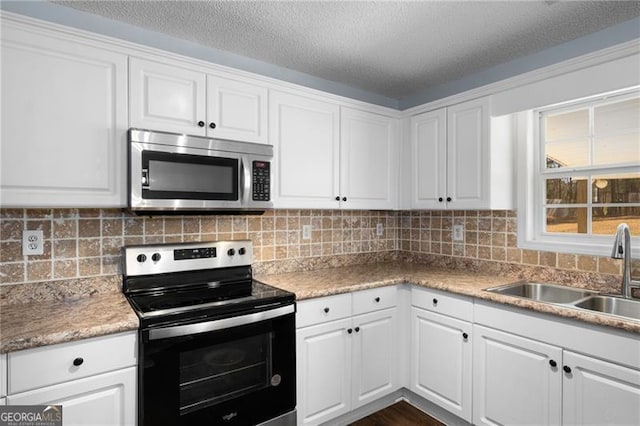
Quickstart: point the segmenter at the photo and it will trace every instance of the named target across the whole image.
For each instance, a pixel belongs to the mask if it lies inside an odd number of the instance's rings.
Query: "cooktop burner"
[[[168,298],[166,294],[161,294],[157,296],[147,296],[151,299],[146,303],[146,307],[145,311],[150,311],[163,310],[193,305],[199,305],[205,303],[204,299],[193,297],[190,295],[181,295],[178,297],[172,296]],[[218,297],[213,300],[215,301],[219,301],[222,299]]]

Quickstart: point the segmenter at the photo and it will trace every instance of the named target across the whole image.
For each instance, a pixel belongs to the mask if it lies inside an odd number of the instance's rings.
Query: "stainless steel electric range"
[[[294,294],[254,281],[252,275],[252,245],[250,240],[131,246],[123,248],[123,291],[140,320],[139,341],[138,408],[140,426],[179,425],[294,425],[296,420],[295,311]]]

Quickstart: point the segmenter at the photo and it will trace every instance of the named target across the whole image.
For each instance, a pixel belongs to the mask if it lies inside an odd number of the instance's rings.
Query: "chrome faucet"
[[[631,240],[629,226],[625,223],[621,223],[617,228],[613,247],[611,257],[615,259],[623,259],[622,292],[622,296],[629,299],[631,296],[631,288],[633,287],[640,288],[640,281],[633,281],[631,278]]]

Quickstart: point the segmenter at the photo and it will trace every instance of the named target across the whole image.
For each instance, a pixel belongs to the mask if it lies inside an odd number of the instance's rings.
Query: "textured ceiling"
[[[55,1],[55,3],[269,63],[393,98],[398,99],[582,36],[640,15],[640,2],[636,1],[382,1],[160,1],[143,0],[131,1],[97,1]]]

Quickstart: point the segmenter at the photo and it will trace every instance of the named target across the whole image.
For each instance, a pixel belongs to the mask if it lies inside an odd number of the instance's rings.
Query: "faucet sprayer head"
[[[625,231],[628,232],[628,225],[625,223],[621,223],[617,228],[615,235],[614,244],[612,250],[611,257],[615,259],[623,259],[624,251],[628,249],[625,245],[624,240],[624,235]]]

